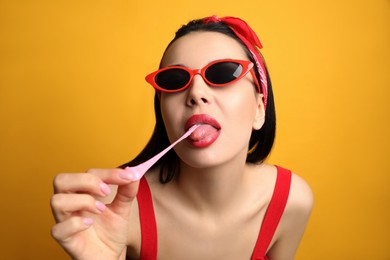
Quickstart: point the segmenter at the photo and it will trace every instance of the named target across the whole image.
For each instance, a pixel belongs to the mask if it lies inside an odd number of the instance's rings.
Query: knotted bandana
[[[255,32],[251,28],[247,23],[239,18],[229,16],[220,18],[216,16],[211,16],[203,19],[203,23],[216,23],[221,22],[227,25],[246,46],[252,55],[253,59],[255,60],[255,64],[257,69],[260,76],[261,85],[263,96],[264,104],[264,108],[266,108],[268,95],[268,91],[267,87],[268,85],[265,66],[264,62],[256,48],[262,49],[261,43]]]

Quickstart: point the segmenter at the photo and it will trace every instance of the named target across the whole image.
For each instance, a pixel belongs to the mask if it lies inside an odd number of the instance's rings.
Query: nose
[[[200,73],[197,73],[193,78],[191,84],[188,89],[187,99],[186,102],[188,106],[196,106],[209,104],[211,101],[212,96],[211,93],[210,88],[204,80]]]

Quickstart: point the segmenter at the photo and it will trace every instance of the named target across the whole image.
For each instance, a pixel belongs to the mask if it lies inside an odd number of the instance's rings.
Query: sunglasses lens
[[[189,82],[190,78],[190,74],[186,71],[182,69],[178,69],[174,68],[175,69],[171,69],[165,70],[157,74],[155,78],[155,81],[159,87],[160,87],[167,90],[176,90],[184,87]]]
[[[214,84],[219,85],[226,84],[233,81],[242,75],[243,71],[243,67],[240,63],[232,62],[220,62],[210,66],[205,72],[205,76],[207,80]]]

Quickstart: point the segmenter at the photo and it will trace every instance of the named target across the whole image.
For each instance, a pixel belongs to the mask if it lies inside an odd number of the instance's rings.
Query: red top
[[[251,260],[267,260],[266,252],[272,239],[281,217],[284,211],[289,195],[291,180],[291,171],[285,169],[277,166],[277,177],[274,189],[273,195],[268,206],[258,237],[252,256]],[[151,193],[146,178],[143,177],[140,182],[139,190],[137,196],[141,227],[141,260],[157,260],[157,229]]]

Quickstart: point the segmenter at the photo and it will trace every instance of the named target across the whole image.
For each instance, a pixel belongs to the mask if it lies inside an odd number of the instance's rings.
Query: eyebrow
[[[173,64],[166,67],[174,66],[187,67],[183,64]]]
[[[204,66],[206,66],[213,62],[218,61],[230,59],[234,59],[232,58],[222,58],[214,60],[213,60],[209,62]],[[183,64],[172,64],[165,67],[178,66],[188,68],[190,67],[188,67]]]

